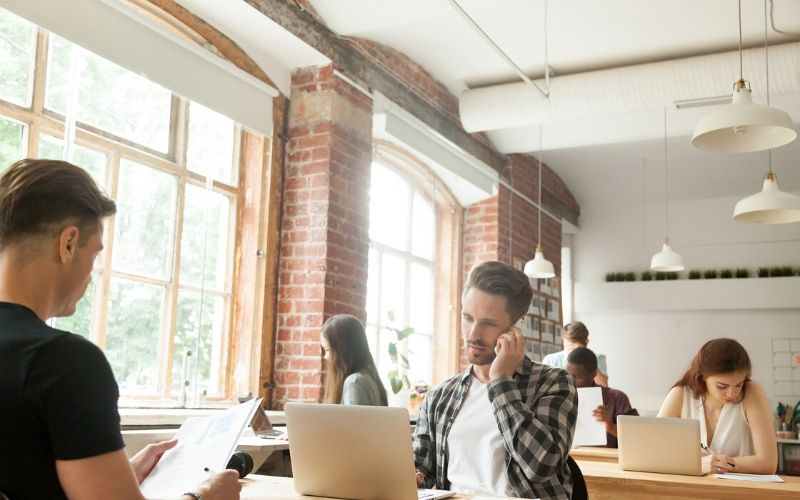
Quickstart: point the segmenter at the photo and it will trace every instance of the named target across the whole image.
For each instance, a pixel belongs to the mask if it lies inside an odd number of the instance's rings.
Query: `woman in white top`
[[[387,393],[381,382],[370,351],[363,324],[355,317],[345,314],[339,314],[329,318],[322,327],[320,343],[324,350],[327,367],[324,402],[334,404],[387,406]]]
[[[681,379],[672,387],[657,416],[696,419],[700,421],[702,445],[710,452],[703,460],[704,472],[721,473],[731,472],[740,473],[774,474],[777,466],[776,438],[768,401],[761,385],[750,380],[751,364],[746,350],[736,340],[722,338],[712,340],[704,344]]]

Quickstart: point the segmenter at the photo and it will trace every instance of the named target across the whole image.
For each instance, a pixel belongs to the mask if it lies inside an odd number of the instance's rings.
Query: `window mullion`
[[[115,240],[114,236],[115,230],[115,217],[109,218],[105,227],[103,261],[101,277],[96,293],[96,301],[99,300],[99,306],[92,319],[96,321],[96,344],[104,350],[107,335],[108,311],[113,251]],[[107,188],[112,198],[116,199],[118,185],[120,157],[119,152],[113,151],[107,155]]]

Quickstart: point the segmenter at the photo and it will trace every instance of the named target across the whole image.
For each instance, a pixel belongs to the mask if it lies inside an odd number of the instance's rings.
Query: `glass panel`
[[[398,328],[403,328],[407,326],[405,313],[406,309],[406,284],[405,280],[406,270],[405,261],[398,257],[388,254],[384,254],[381,269],[382,273],[381,292],[381,323],[391,322],[391,326]],[[391,311],[394,315],[394,321],[389,322],[388,315]]]
[[[121,160],[117,201],[118,211],[115,218],[115,236],[112,268],[116,270],[166,280],[170,278],[173,255],[173,246],[176,208],[177,180],[175,176],[144,165],[127,160]]]
[[[96,287],[94,280],[98,277],[97,273],[93,273],[92,280],[81,299],[78,303],[74,314],[68,317],[55,318],[52,325],[55,328],[63,330],[88,338],[92,338],[92,313],[94,296]]]
[[[378,344],[378,353],[379,357],[375,360],[377,364],[377,369],[382,380],[388,380],[388,372],[393,369],[395,369],[389,357],[389,342],[396,341],[396,337],[395,333],[387,329],[381,329],[379,333]],[[391,393],[391,389],[387,390]]]
[[[80,66],[80,86],[77,109],[77,120],[131,141],[164,153],[169,149],[171,102],[171,92],[140,76],[87,51],[51,33],[48,61],[45,107],[65,116],[69,99],[72,76],[72,51],[74,46],[77,51],[76,61]]]
[[[25,153],[27,149],[25,145],[25,126],[18,122],[2,117],[0,117],[0,172],[6,169],[12,163],[25,157]]]
[[[380,296],[378,287],[381,259],[379,252],[372,247],[369,252],[368,263],[367,299],[366,301],[367,323],[374,324],[382,324],[386,322],[386,318],[381,318],[378,301]]]
[[[35,52],[36,30],[33,24],[5,10],[0,9],[0,98],[21,106],[28,107],[32,76],[33,60]]]
[[[181,284],[193,285],[218,290],[224,290],[226,285],[226,268],[228,260],[229,227],[230,215],[230,202],[227,196],[192,185],[186,184],[183,230],[181,246],[180,279]]]
[[[187,153],[187,165],[189,169],[198,173],[229,184],[234,184],[236,179],[233,163],[234,122],[228,118],[196,103],[191,102],[189,108],[189,123]]]
[[[172,394],[179,398],[185,369],[186,376],[190,382],[188,389],[191,393],[198,393],[205,390],[209,396],[221,396],[223,387],[223,345],[225,318],[225,302],[223,297],[204,295],[201,308],[201,294],[197,292],[181,290],[179,294],[172,371]],[[188,350],[193,354],[188,359],[185,355]]]
[[[432,378],[431,376],[432,372],[431,354],[432,348],[432,338],[426,335],[412,334],[408,339],[409,353],[408,355],[410,367],[409,372],[409,379],[412,384],[416,384],[419,382],[430,383]]]
[[[129,393],[155,392],[158,380],[158,361],[159,341],[161,336],[164,289],[161,287],[121,280],[112,278],[110,286],[105,353],[111,365],[121,391]]]
[[[106,156],[104,153],[90,149],[84,146],[74,145],[73,154],[73,163],[87,171],[100,187],[104,187],[106,168]],[[41,134],[39,141],[39,158],[55,159],[59,160],[63,158],[63,139],[54,137],[47,134]]]
[[[365,329],[370,352],[372,353],[376,366],[380,366],[379,365],[381,359],[380,352],[377,350],[378,346],[378,338],[377,330],[375,326],[368,325]]]
[[[413,199],[412,226],[412,253],[421,258],[432,260],[434,255],[435,227],[435,212],[432,202],[420,192],[415,192]]]
[[[410,309],[409,314],[409,326],[413,327],[417,332],[429,334],[433,332],[433,283],[432,272],[430,267],[415,263],[411,263],[411,281],[409,286],[413,293],[409,294]]]
[[[374,162],[371,171],[370,204],[370,239],[400,250],[408,250],[407,237],[409,220],[409,187],[407,182],[399,175],[387,168]]]

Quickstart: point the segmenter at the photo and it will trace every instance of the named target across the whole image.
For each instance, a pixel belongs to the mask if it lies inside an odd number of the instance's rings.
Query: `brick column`
[[[369,238],[369,191],[372,142],[372,100],[334,75],[332,66],[297,71],[293,76],[289,116],[289,130],[281,231],[276,349],[275,356],[275,389],[272,408],[280,409],[289,400],[321,401],[323,363],[319,341],[319,330],[325,319],[332,314],[348,313],[365,320]]]

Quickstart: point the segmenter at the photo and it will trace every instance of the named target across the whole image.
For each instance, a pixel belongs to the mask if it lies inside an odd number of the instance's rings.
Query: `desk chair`
[[[567,460],[567,464],[569,467],[572,477],[573,483],[572,500],[588,500],[588,492],[584,477],[578,465],[570,455]]]

